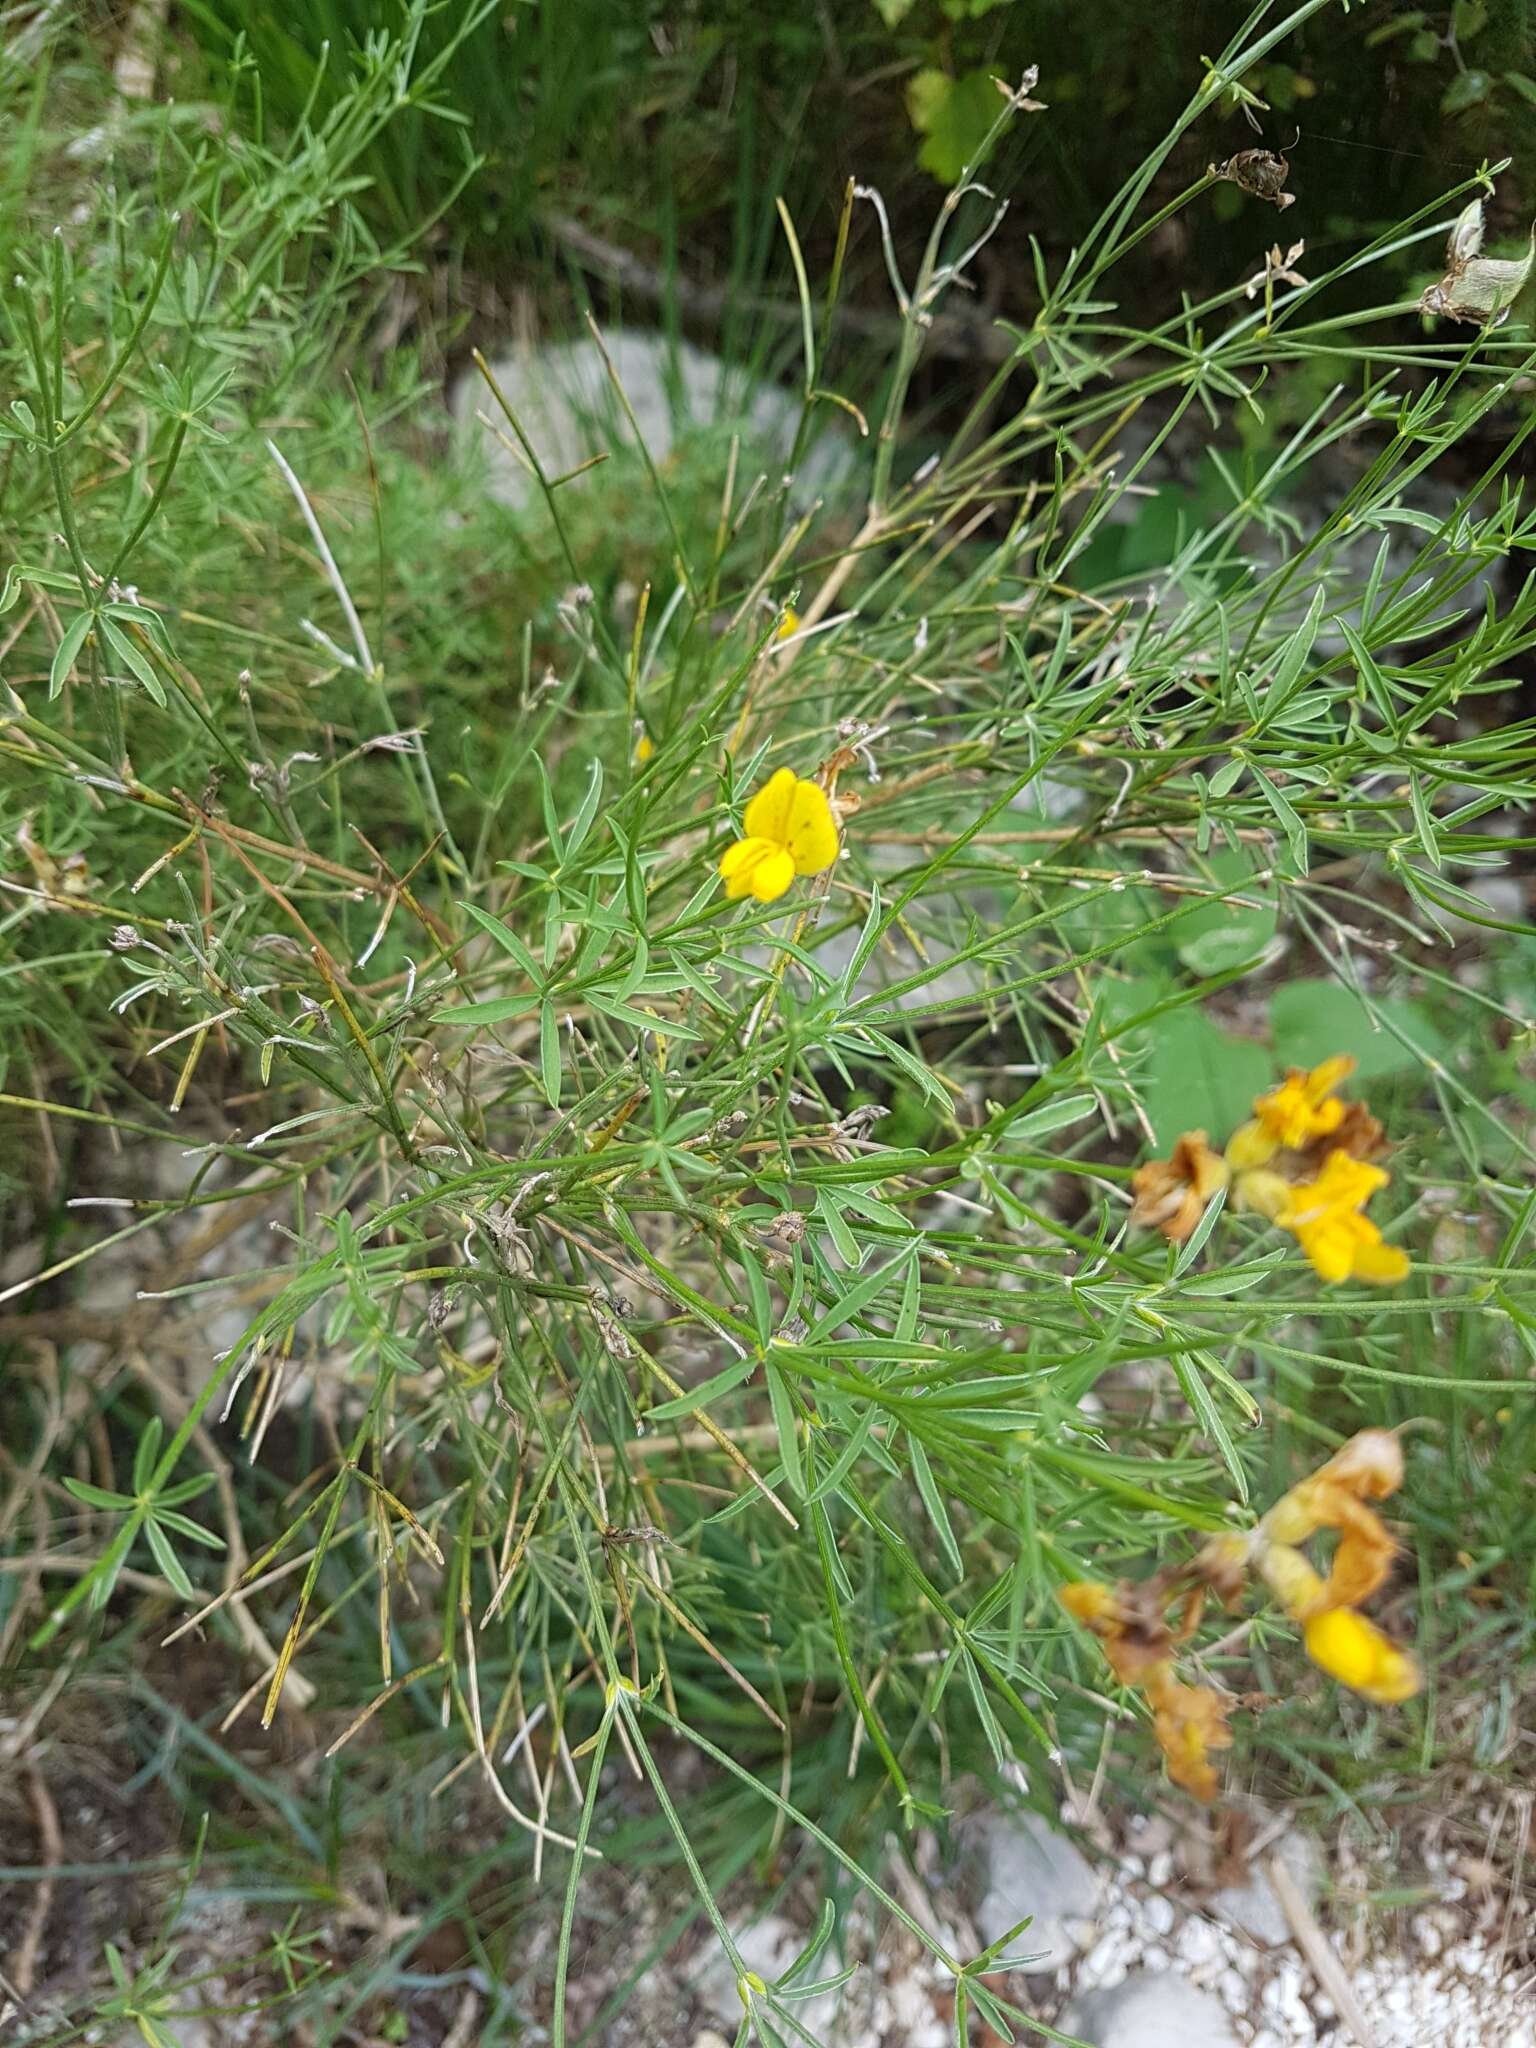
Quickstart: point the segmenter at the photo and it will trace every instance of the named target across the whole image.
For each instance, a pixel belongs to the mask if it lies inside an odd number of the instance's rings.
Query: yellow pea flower
[[[1253,1104],[1256,1120],[1265,1136],[1286,1149],[1299,1149],[1315,1139],[1336,1131],[1343,1119],[1346,1106],[1333,1092],[1354,1070],[1357,1061],[1347,1055],[1337,1055],[1309,1071],[1292,1068],[1281,1086],[1258,1097]]]
[[[800,614],[791,606],[787,606],[774,635],[775,641],[783,641],[789,639],[799,630],[801,623]]]
[[[1423,1681],[1416,1659],[1392,1643],[1375,1625],[1347,1606],[1313,1616],[1303,1627],[1306,1653],[1323,1671],[1377,1704],[1396,1704],[1417,1694]]]
[[[634,744],[633,757],[636,766],[644,766],[654,757],[656,750],[654,742],[646,731],[642,728],[639,732]]]
[[[735,900],[750,894],[763,902],[775,901],[786,892],[795,877],[819,874],[836,861],[840,839],[828,796],[819,783],[797,777],[791,769],[781,767],[748,803],[744,818],[744,836],[727,848],[718,865],[728,898]]]
[[[1273,1220],[1295,1235],[1322,1280],[1335,1285],[1354,1277],[1370,1284],[1392,1285],[1406,1276],[1410,1264],[1405,1252],[1384,1242],[1377,1226],[1359,1212],[1374,1192],[1388,1184],[1389,1176],[1381,1169],[1337,1149],[1331,1152],[1316,1180],[1294,1184],[1288,1203]]]

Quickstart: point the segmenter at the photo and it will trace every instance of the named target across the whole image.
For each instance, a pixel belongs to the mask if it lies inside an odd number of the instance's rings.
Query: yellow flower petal
[[[1268,1137],[1287,1149],[1297,1149],[1337,1129],[1345,1116],[1345,1106],[1332,1092],[1354,1069],[1356,1061],[1345,1054],[1325,1060],[1309,1072],[1293,1068],[1280,1087],[1255,1099],[1254,1115]]]
[[[794,879],[795,869],[793,858],[786,848],[773,847],[751,868],[750,881],[751,892],[760,902],[774,902],[787,891]]]
[[[1305,1624],[1304,1639],[1308,1656],[1325,1672],[1377,1704],[1393,1704],[1412,1698],[1423,1683],[1416,1659],[1397,1647],[1373,1624],[1347,1606],[1314,1617]]]
[[[1354,1277],[1372,1285],[1395,1285],[1406,1277],[1410,1269],[1409,1256],[1398,1247],[1378,1241],[1358,1245],[1355,1252],[1353,1269]]]
[[[1225,1158],[1235,1172],[1243,1172],[1266,1166],[1273,1158],[1279,1147],[1278,1142],[1257,1118],[1241,1125],[1229,1140],[1225,1150]]]
[[[821,873],[836,860],[839,846],[838,832],[827,794],[818,783],[802,780],[797,783],[792,800],[788,825],[784,840],[793,858],[795,872],[801,876]]]
[[[786,844],[791,812],[798,785],[798,779],[790,768],[780,768],[748,803],[744,818],[745,836],[767,839],[781,845]]]
[[[753,877],[760,864],[777,851],[772,841],[762,837],[746,837],[732,844],[721,857],[718,870],[726,885],[727,896],[734,901],[754,891]]]

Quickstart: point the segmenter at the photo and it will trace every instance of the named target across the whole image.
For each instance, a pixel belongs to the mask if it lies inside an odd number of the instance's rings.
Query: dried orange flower
[[[1394,1492],[1403,1480],[1403,1461],[1397,1438],[1383,1430],[1359,1432],[1319,1469],[1287,1492],[1250,1532],[1215,1535],[1188,1564],[1165,1567],[1142,1583],[1079,1581],[1059,1589],[1061,1604],[1094,1634],[1120,1683],[1143,1692],[1153,1712],[1153,1727],[1173,1780],[1203,1800],[1214,1798],[1218,1784],[1210,1753],[1231,1745],[1227,1699],[1212,1686],[1187,1684],[1178,1676],[1177,1652],[1198,1624],[1202,1600],[1212,1591],[1231,1609],[1239,1604],[1250,1572],[1261,1577],[1288,1616],[1301,1624],[1306,1652],[1321,1670],[1378,1704],[1398,1704],[1418,1692],[1422,1679],[1416,1661],[1355,1609],[1386,1578],[1396,1546],[1371,1504]],[[1324,1528],[1337,1532],[1339,1540],[1326,1578],[1298,1547]]]
[[[1153,1728],[1173,1780],[1207,1803],[1216,1796],[1217,1780],[1208,1752],[1231,1746],[1226,1703],[1210,1686],[1189,1686],[1177,1678],[1173,1652],[1186,1631],[1175,1634],[1163,1612],[1168,1581],[1156,1577],[1140,1587],[1125,1581],[1114,1587],[1093,1581],[1076,1582],[1059,1589],[1060,1602],[1098,1638],[1111,1668],[1124,1686],[1143,1691],[1153,1712]]]
[[[1183,1243],[1193,1233],[1210,1199],[1229,1181],[1230,1173],[1225,1161],[1209,1145],[1203,1130],[1181,1134],[1169,1159],[1146,1162],[1132,1177],[1134,1200],[1130,1218],[1135,1225],[1159,1229],[1170,1242]]]

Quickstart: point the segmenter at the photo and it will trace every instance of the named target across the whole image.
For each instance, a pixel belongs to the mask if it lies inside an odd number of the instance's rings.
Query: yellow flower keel
[[[1304,1643],[1308,1655],[1325,1673],[1377,1704],[1398,1704],[1416,1695],[1423,1681],[1416,1659],[1399,1648],[1372,1623],[1349,1607],[1342,1607],[1317,1615],[1304,1624]]]

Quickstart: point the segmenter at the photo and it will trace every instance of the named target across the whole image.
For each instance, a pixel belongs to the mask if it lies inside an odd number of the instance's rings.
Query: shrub
[[[1423,328],[1411,299],[1335,315],[1329,294],[1416,247],[1428,272],[1481,177],[1332,262],[1261,254],[1275,221],[1254,196],[1255,273],[1141,331],[1116,313],[1115,266],[1212,180],[1149,212],[1157,167],[1282,32],[1238,36],[1065,265],[1039,271],[1040,311],[944,446],[917,463],[902,428],[929,325],[1003,218],[971,167],[917,261],[884,237],[901,331],[878,390],[836,394],[827,302],[803,284],[806,438],[829,408],[868,424],[868,499],[849,525],[743,473],[705,519],[648,472],[664,540],[645,562],[602,555],[601,470],[543,485],[543,525],[517,524],[422,447],[419,366],[386,339],[389,284],[411,247],[378,245],[355,204],[358,156],[435,78],[402,74],[406,43],[379,38],[330,114],[280,144],[196,109],[134,112],[101,141],[114,163],[56,235],[19,234],[5,328],[7,493],[20,545],[5,589],[3,1106],[23,1268],[7,1284],[5,1435],[34,1548],[2,1582],[4,1646],[46,1676],[89,1641],[71,1696],[107,1699],[179,1808],[208,1811],[209,1877],[271,1912],[249,1995],[332,2030],[391,1999],[435,1926],[499,1970],[525,1883],[562,1888],[550,2028],[562,2040],[582,1879],[669,1855],[691,1887],[657,1944],[703,1913],[731,1958],[755,2025],[801,2039],[792,1991],[750,1977],[729,1922],[731,1877],[793,1838],[813,1846],[834,1906],[859,1888],[934,1946],[877,1872],[882,1831],[943,1813],[954,1773],[1021,1768],[1044,1800],[1057,1755],[1091,1769],[1103,1733],[1103,1672],[1056,1592],[1242,1525],[1359,1428],[1414,1424],[1401,1503],[1426,1581],[1484,1556],[1492,1600],[1395,1605],[1394,1628],[1442,1678],[1524,1642],[1516,1495],[1530,1459],[1529,932],[1468,885],[1505,861],[1530,743],[1508,697],[1536,635],[1536,589],[1508,569],[1534,535],[1511,469],[1530,429],[1520,325]],[[1395,1287],[1325,1286],[1296,1222],[1204,1205],[1173,1242],[1128,1228],[1133,1176],[1195,1125],[1224,1138],[1291,1066],[1352,1054],[1395,1152],[1376,1220],[1412,1263]],[[1436,1737],[1416,1705],[1369,1714],[1303,1679],[1291,1627],[1262,1617],[1206,1674],[1275,1701],[1235,1724],[1251,1768],[1386,1788]],[[320,1977],[301,1935],[338,1922],[373,1863],[414,1919]],[[94,2008],[151,2027],[192,2002],[171,1946],[114,1968]],[[783,768],[835,800],[839,858],[799,857],[798,821],[747,804]],[[796,856],[784,891],[722,891],[716,867],[742,831]],[[25,214],[82,185],[35,94]],[[219,1654],[217,1713],[149,1652],[198,1626]],[[95,1283],[153,1247],[156,1291],[103,1325]],[[952,1958],[958,2008],[1004,2018],[977,1959]],[[436,1818],[445,1772],[484,1803],[461,1843]],[[188,1315],[210,1323],[185,1381],[167,1351]],[[306,1762],[254,1769],[257,1718]],[[247,1226],[236,1265],[210,1263],[227,1217]],[[1127,1732],[1115,1770],[1152,1769],[1148,1744]],[[1033,112],[1001,95],[989,147]],[[599,553],[569,552],[571,500]],[[243,1694],[242,1758],[221,1729]],[[510,1993],[481,2038],[510,2038]]]

